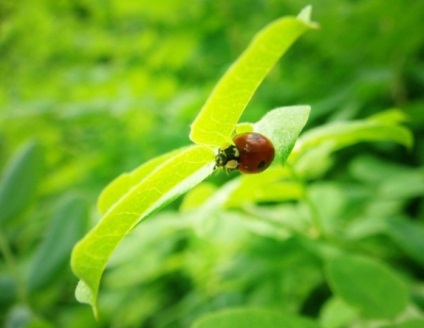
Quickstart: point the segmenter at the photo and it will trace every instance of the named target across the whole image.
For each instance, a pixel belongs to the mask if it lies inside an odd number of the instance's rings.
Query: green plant
[[[185,328],[195,325],[243,326],[243,322],[301,327],[307,324],[324,328],[382,328],[423,327],[424,300],[424,249],[423,112],[424,67],[422,63],[423,35],[417,28],[422,22],[424,1],[332,1],[314,3],[314,20],[321,22],[319,31],[305,34],[274,67],[250,100],[240,122],[256,122],[271,109],[288,104],[310,104],[312,112],[285,165],[277,164],[257,176],[212,174],[167,206],[161,206],[123,238],[104,269],[99,294],[99,321],[94,318],[91,307],[76,302],[74,291],[77,280],[69,265],[71,248],[97,221],[96,198],[111,179],[159,155],[189,144],[189,126],[216,81],[260,28],[278,17],[297,12],[302,4],[293,0],[232,0],[201,1],[192,6],[181,0],[143,1],[44,1],[0,1],[0,227],[0,327],[102,327]],[[406,127],[414,134],[414,144],[410,145]]]
[[[121,240],[146,216],[196,185],[213,172],[215,149],[229,144],[233,133],[238,130],[236,125],[248,102],[259,85],[280,57],[301,34],[315,26],[310,20],[310,7],[301,12],[297,18],[291,17],[283,18],[272,23],[257,35],[251,44],[219,82],[192,126],[190,137],[197,145],[183,148],[153,159],[129,174],[123,175],[111,183],[103,192],[99,199],[99,210],[103,217],[96,227],[81,241],[75,246],[72,256],[72,267],[76,275],[81,279],[76,292],[78,300],[91,304],[96,314],[97,296],[101,275],[110,256]],[[306,122],[309,111],[308,105],[299,107],[275,109],[255,125],[244,124],[242,128],[262,132],[271,138],[276,148],[276,161],[283,164],[294,144],[296,138]],[[285,131],[280,126],[286,126]]]
[[[45,177],[44,166],[44,154],[40,145],[34,140],[23,145],[10,160],[5,167],[0,184],[0,251],[5,261],[5,274],[2,273],[0,281],[0,303],[16,304],[9,313],[6,326],[38,324],[42,327],[46,323],[40,318],[32,306],[42,301],[43,292],[52,288],[58,275],[67,269],[71,251],[74,244],[82,237],[85,230],[88,213],[87,205],[82,197],[70,193],[62,198],[55,204],[51,218],[47,221],[43,239],[29,255],[23,256],[31,247],[32,240],[26,240],[22,236],[28,235],[28,231],[34,229],[33,217],[26,212],[36,196],[41,182]],[[22,258],[25,258],[25,273],[22,269]]]
[[[284,240],[287,236],[317,260],[325,271],[325,279],[336,296],[325,308],[321,323],[330,327],[365,318],[385,320],[399,317],[410,301],[405,282],[387,266],[360,252],[349,250],[349,240],[337,236],[339,227],[331,221],[336,209],[332,203],[326,206],[325,201],[350,201],[341,194],[330,195],[334,189],[306,183],[321,177],[332,166],[331,155],[337,151],[364,141],[392,141],[410,148],[412,144],[412,134],[400,124],[407,118],[400,111],[393,109],[362,120],[331,123],[308,131],[296,140],[307,120],[310,106],[281,107],[270,111],[257,123],[237,123],[250,98],[271,67],[292,42],[307,29],[315,26],[309,19],[310,12],[306,9],[296,18],[283,18],[271,24],[258,34],[250,46],[222,78],[192,125],[190,138],[197,144],[176,150],[149,161],[130,173],[121,175],[104,189],[98,200],[98,208],[103,217],[94,229],[74,247],[72,265],[75,274],[81,279],[76,291],[78,300],[91,304],[97,316],[97,297],[101,275],[111,254],[126,235],[143,219],[185,192],[189,191],[182,205],[184,211],[201,213],[201,218],[193,226],[200,236],[209,236],[220,225],[213,213],[217,209],[247,209],[250,213],[249,205],[272,201],[278,203],[297,201],[299,205],[293,208],[297,222],[257,221],[247,224],[248,228],[265,235]],[[276,165],[262,174],[235,178],[218,190],[205,183],[195,187],[213,171],[216,149],[228,145],[233,133],[255,130],[268,136],[276,146]],[[284,323],[299,327],[314,327],[318,325],[299,316],[276,315],[271,312],[239,308],[221,312],[195,322],[193,327],[226,326],[248,327],[253,321],[265,328]],[[406,243],[415,255],[422,246],[418,236],[413,243]],[[389,287],[393,294],[389,301],[385,296]],[[303,206],[307,211],[307,215],[299,211]],[[319,197],[331,193],[320,202]],[[397,221],[388,220],[387,227]],[[253,211],[250,215],[264,217]],[[284,43],[276,42],[282,36]],[[278,49],[273,47],[277,44],[282,46]],[[372,228],[378,229],[382,222]]]

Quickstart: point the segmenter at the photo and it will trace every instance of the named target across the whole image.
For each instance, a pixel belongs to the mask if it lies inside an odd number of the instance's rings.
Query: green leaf
[[[403,126],[390,124],[385,121],[379,121],[374,119],[366,120],[346,122],[338,122],[329,124],[310,130],[302,135],[296,147],[296,151],[291,154],[290,161],[293,162],[297,161],[302,155],[308,151],[326,143],[328,144],[327,151],[329,153],[354,144],[365,141],[390,141],[398,143],[407,147],[412,147],[413,139],[411,132]]]
[[[124,173],[119,176],[106,186],[102,191],[98,199],[97,206],[99,211],[102,215],[106,213],[110,208],[113,205],[123,196],[135,185],[141,181],[145,177],[167,160],[182,150],[178,149],[179,150],[172,151],[161,156],[156,157],[140,166],[131,172],[129,173]]]
[[[348,327],[350,323],[357,319],[358,315],[354,309],[338,298],[330,298],[324,305],[321,311],[320,316],[320,322],[322,327],[329,328],[335,328]]]
[[[76,242],[82,237],[85,232],[88,214],[88,208],[84,200],[77,196],[70,195],[62,199],[54,214],[45,238],[40,245],[37,251],[34,259],[29,268],[27,278],[27,284],[30,291],[36,291],[52,282],[57,275],[58,271],[66,266],[69,261],[71,251]]]
[[[28,204],[34,195],[39,181],[41,177],[41,173],[43,165],[43,157],[41,147],[35,142],[29,142],[20,148],[4,169],[0,183],[0,226],[17,216]]]
[[[390,180],[395,177],[399,175],[403,176],[413,172],[410,167],[404,166],[393,162],[389,162],[381,158],[375,156],[365,155],[361,155],[363,156],[358,156],[351,161],[349,169],[351,175],[352,175],[358,180],[362,182],[368,183],[375,186],[385,182],[389,176]]]
[[[284,164],[292,150],[299,135],[307,121],[310,113],[310,106],[303,105],[301,106],[293,106],[277,108],[267,113],[260,121],[255,124],[255,131],[262,133],[272,141],[276,150],[276,154],[275,161],[281,164]]]
[[[256,131],[268,136],[273,143],[276,150],[276,163],[283,164],[289,155],[295,143],[297,138],[307,121],[310,111],[310,106],[290,106],[275,109],[264,115],[262,119],[255,124],[242,123],[237,125],[237,131],[240,131],[240,125],[244,131]],[[284,176],[285,173],[280,166],[274,166],[259,175],[241,175],[241,180],[231,194],[226,194],[226,206],[235,207],[248,203],[266,201],[279,201],[291,199],[298,199],[302,192],[302,188],[297,183],[286,181],[280,181]]]
[[[241,207],[247,204],[255,203],[292,201],[300,199],[303,195],[303,191],[302,186],[294,182],[277,182],[267,185],[263,184],[259,185],[254,184],[253,180],[249,180],[243,181],[237,189],[233,192],[225,203],[226,207],[232,207],[230,208]]]
[[[318,328],[319,326],[312,321],[299,316],[280,314],[282,313],[267,310],[255,309],[249,309],[237,309],[225,310],[210,314],[204,316],[194,322],[191,328],[251,328],[253,327],[268,328],[282,327],[287,328]]]
[[[3,271],[0,276],[0,291],[1,289],[0,298],[0,304],[13,304],[16,302],[17,298],[17,290],[18,290],[16,278],[11,274],[6,274],[3,269],[2,271]]]
[[[327,262],[326,272],[331,289],[342,299],[348,304],[356,308],[366,316],[373,318],[393,318],[405,308],[408,302],[408,291],[403,281],[393,273],[391,269],[382,264],[367,258],[356,256],[341,256]],[[390,292],[390,297],[387,296]]]
[[[271,69],[298,37],[308,30],[316,26],[310,22],[310,7],[308,7],[297,17],[284,17],[273,22],[257,33],[248,47],[227,71],[217,84],[193,123],[191,128],[190,139],[197,144],[209,145],[218,147],[222,147],[230,143],[235,127],[245,108],[256,90]]]
[[[187,194],[184,198],[182,203],[180,207],[180,211],[184,212],[196,209],[208,200],[217,190],[217,186],[214,184],[205,182],[194,188],[190,191]]]
[[[97,309],[96,304],[96,300],[93,299],[94,295],[92,291],[88,285],[82,280],[80,280],[77,285],[75,292],[75,296],[78,302],[92,305],[96,318],[98,317]]]
[[[397,324],[389,325],[381,327],[382,328],[420,328],[424,327],[424,319],[420,319],[416,318],[418,319],[413,319],[403,322]]]
[[[33,317],[33,314],[31,310],[28,306],[19,304],[16,304],[16,305],[10,308],[6,316],[4,313],[4,319],[3,319],[5,324],[4,326],[5,328],[16,327],[29,327],[31,321]]]
[[[394,125],[408,121],[408,116],[402,111],[398,109],[390,109],[378,113],[373,115],[368,118],[368,120],[370,120],[378,122],[383,122]]]
[[[303,188],[297,183],[290,180],[284,180],[287,176],[287,172],[280,166],[272,166],[260,174],[244,175],[240,175],[238,184],[230,194],[226,196],[225,205],[227,207],[240,207],[244,205],[259,202],[279,202],[287,200],[295,200],[301,198],[303,194]]]
[[[411,169],[405,173],[400,170],[395,175],[386,177],[382,182],[379,189],[379,193],[384,197],[390,199],[402,199],[422,196],[424,193],[424,169],[421,168],[413,170]]]
[[[386,221],[387,232],[390,237],[410,256],[423,266],[424,266],[424,228],[421,226],[414,223],[399,219],[391,219]]]
[[[171,201],[204,179],[212,172],[214,163],[214,152],[207,148],[199,146],[194,146],[181,149],[159,165],[131,187],[119,200],[116,204],[110,207],[99,223],[73,248],[71,263],[74,272],[82,281],[89,293],[85,292],[84,300],[91,304],[95,313],[97,313],[96,303],[100,279],[103,271],[109,258],[122,239],[133,229],[135,225],[155,210]],[[117,188],[122,188],[119,183]],[[114,194],[112,189],[110,194]]]

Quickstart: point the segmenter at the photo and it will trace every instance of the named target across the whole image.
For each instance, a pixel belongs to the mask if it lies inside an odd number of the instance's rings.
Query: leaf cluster
[[[195,7],[179,0],[144,2],[30,1],[0,1],[0,254],[0,325],[7,327],[205,327],[214,326],[363,327],[422,327],[424,302],[423,287],[423,168],[422,53],[424,39],[417,29],[422,20],[423,3],[402,1],[330,2],[314,4],[314,18],[321,23],[318,32],[307,33],[293,47],[285,36],[300,33],[298,18],[278,19],[299,10],[299,1],[225,1],[199,2]],[[216,149],[231,141],[232,133],[255,130],[271,137],[278,151],[274,165],[260,175],[212,174]],[[90,307],[76,302],[73,289],[77,282],[69,264],[74,245],[73,270],[89,284],[80,284],[77,297],[98,307],[99,319],[95,322]],[[240,57],[253,34],[271,21],[277,22],[262,30]],[[310,28],[312,24],[304,13],[300,18]],[[282,61],[278,57],[290,46]]]

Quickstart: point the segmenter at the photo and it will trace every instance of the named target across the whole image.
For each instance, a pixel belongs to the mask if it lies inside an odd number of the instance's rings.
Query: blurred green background
[[[273,107],[298,104],[311,104],[312,112],[307,129],[333,121],[359,119],[393,107],[401,108],[411,119],[408,124],[415,136],[415,146],[410,152],[398,146],[361,144],[339,152],[325,178],[343,182],[350,178],[346,163],[364,154],[392,166],[415,168],[422,167],[424,160],[423,132],[424,112],[424,35],[421,30],[424,19],[424,2],[400,0],[322,1],[269,0],[235,1],[218,0],[189,3],[179,0],[135,1],[100,0],[2,0],[0,4],[0,167],[4,168],[21,146],[28,143],[33,155],[27,163],[27,177],[15,184],[14,198],[20,205],[1,227],[2,250],[0,261],[0,323],[31,322],[34,326],[89,327],[186,327],[202,313],[232,305],[248,304],[275,307],[283,301],[285,310],[317,317],[320,306],[313,306],[315,293],[320,296],[319,271],[309,270],[315,259],[298,248],[295,241],[285,244],[279,239],[255,237],[242,241],[232,248],[220,247],[179,226],[178,200],[156,217],[130,239],[127,261],[113,270],[113,263],[100,293],[102,319],[96,324],[88,306],[77,304],[73,294],[76,281],[69,268],[69,249],[96,221],[95,201],[101,190],[115,177],[158,155],[189,143],[189,126],[218,79],[243,50],[256,32],[272,20],[285,15],[296,15],[306,4],[313,4],[313,18],[322,28],[306,34],[295,44],[263,83],[246,110],[242,120],[255,121]],[[73,236],[64,247],[62,255],[47,274],[20,296],[19,283],[37,276],[49,254],[48,236],[61,229],[60,216],[81,216],[78,226],[65,226]],[[254,283],[278,274],[277,258],[266,258],[260,269],[248,265],[281,246],[291,252],[284,265],[304,265],[303,274],[287,277],[285,294],[273,295],[272,278],[256,291]],[[398,211],[423,225],[424,210],[420,188]],[[209,178],[217,187],[229,178],[222,174]],[[246,213],[239,211],[230,232],[238,231],[237,221]],[[22,184],[29,182],[28,195],[21,200]],[[423,266],[413,268],[421,280],[424,275]],[[229,259],[241,249],[246,249],[235,262]],[[16,270],[11,269],[8,251]]]

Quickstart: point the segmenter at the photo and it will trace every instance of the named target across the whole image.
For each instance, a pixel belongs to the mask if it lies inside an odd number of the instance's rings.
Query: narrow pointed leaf
[[[44,239],[41,243],[29,268],[27,278],[27,284],[29,291],[33,292],[45,287],[53,282],[59,271],[67,266],[72,248],[75,244],[83,235],[85,231],[88,215],[88,208],[86,202],[81,197],[70,195],[62,199],[54,214]]]
[[[133,186],[121,197],[117,203],[111,206],[98,224],[75,246],[72,254],[71,263],[74,272],[82,281],[77,289],[78,298],[92,305],[94,312],[97,313],[96,302],[101,276],[109,258],[122,239],[129,233],[132,228],[149,214],[188,190],[208,176],[213,171],[214,155],[212,150],[199,146],[193,146],[182,149],[152,171],[137,184]]]
[[[325,149],[329,153],[360,142],[389,141],[395,142],[410,148],[413,142],[413,137],[410,131],[406,128],[395,123],[388,123],[385,121],[380,121],[373,119],[356,121],[346,122],[337,122],[313,129],[303,134],[296,146],[296,152],[293,152],[290,158],[290,162],[295,162],[304,154],[308,151],[318,146],[324,145],[329,146]]]
[[[310,7],[308,7],[297,17],[284,17],[273,22],[257,33],[248,47],[228,70],[217,84],[191,127],[190,139],[196,143],[220,147],[230,142],[237,123],[245,108],[260,84],[279,59],[296,40],[306,31],[316,26],[310,20]]]
[[[4,169],[0,182],[0,225],[4,224],[8,221],[11,220],[23,210],[25,209],[35,192],[39,181],[41,177],[41,173],[43,164],[43,159],[41,146],[34,142],[29,142],[20,148],[14,157],[10,161]]]

